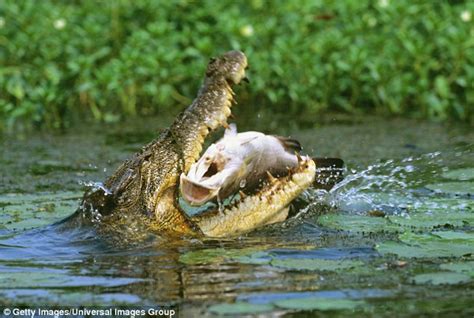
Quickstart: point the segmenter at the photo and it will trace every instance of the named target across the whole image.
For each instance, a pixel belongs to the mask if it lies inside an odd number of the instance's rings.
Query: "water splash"
[[[439,202],[429,202],[435,194],[424,186],[430,183],[442,181],[442,173],[451,169],[470,164],[468,159],[473,153],[471,147],[466,148],[444,153],[438,152],[429,153],[416,157],[409,157],[399,160],[389,160],[360,169],[355,168],[350,170],[349,174],[328,193],[312,191],[309,195],[311,197],[310,204],[298,214],[304,213],[312,208],[318,203],[323,202],[341,211],[353,214],[365,214],[375,211],[380,211],[386,214],[408,216],[407,211],[408,207],[416,208],[427,205],[427,201],[434,208],[440,208]]]
[[[79,184],[88,188],[92,192],[101,190],[103,191],[105,195],[111,195],[112,193],[102,182],[86,181],[80,181]]]
[[[88,216],[93,223],[101,223],[103,215],[99,211],[99,210],[90,203],[83,201],[79,208],[83,211],[83,215],[84,217]],[[102,192],[106,196],[112,195],[112,192],[101,182],[96,182],[90,181],[88,182],[80,182],[80,184],[87,187],[89,193]]]

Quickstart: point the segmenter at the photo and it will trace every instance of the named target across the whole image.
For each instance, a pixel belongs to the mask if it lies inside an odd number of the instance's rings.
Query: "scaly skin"
[[[247,57],[240,51],[230,51],[219,57],[211,60],[207,68],[204,83],[192,104],[176,118],[172,125],[155,140],[146,146],[132,158],[124,162],[104,184],[108,192],[101,190],[86,193],[83,200],[81,214],[100,215],[101,227],[120,233],[127,232],[146,232],[148,229],[156,233],[201,234],[212,236],[224,236],[247,232],[258,226],[277,220],[283,209],[314,180],[314,163],[310,160],[312,165],[305,162],[298,168],[299,174],[303,174],[309,182],[294,185],[289,192],[277,192],[287,181],[284,177],[272,183],[275,189],[263,188],[255,197],[261,195],[274,203],[265,207],[255,198],[254,204],[236,205],[232,210],[206,214],[190,220],[180,208],[178,202],[178,185],[181,172],[187,172],[192,164],[199,158],[204,140],[210,131],[226,124],[233,101],[232,85],[238,84],[244,78],[247,65]],[[246,222],[239,222],[245,215]],[[212,223],[213,230],[208,229]]]

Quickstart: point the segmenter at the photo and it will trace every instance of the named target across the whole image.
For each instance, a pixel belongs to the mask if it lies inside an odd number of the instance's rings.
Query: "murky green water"
[[[435,314],[473,316],[474,282],[474,134],[471,127],[450,126],[404,120],[329,118],[320,125],[299,130],[266,124],[265,119],[257,116],[240,129],[255,129],[294,136],[300,140],[309,154],[320,156],[338,156],[346,160],[348,168],[345,180],[329,193],[310,190],[297,203],[301,210],[284,224],[273,225],[237,239],[217,240],[212,239],[171,241],[152,239],[138,245],[118,247],[97,237],[93,229],[66,229],[54,224],[75,211],[86,185],[104,179],[123,160],[153,138],[166,121],[148,120],[135,124],[112,127],[84,127],[63,135],[41,134],[2,137],[0,159],[0,307],[47,305],[176,305],[181,316],[230,314],[297,315],[306,314],[380,316]]]

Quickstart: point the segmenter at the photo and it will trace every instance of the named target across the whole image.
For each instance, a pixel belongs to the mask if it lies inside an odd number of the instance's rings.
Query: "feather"
[[[295,139],[291,138],[273,135],[273,137],[277,138],[278,140],[287,152],[294,154],[294,152],[300,152],[302,149],[300,142]]]

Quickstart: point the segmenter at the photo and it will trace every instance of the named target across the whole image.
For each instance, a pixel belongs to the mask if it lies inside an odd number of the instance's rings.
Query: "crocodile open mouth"
[[[234,200],[226,200],[218,206],[214,206],[190,219],[198,225],[201,230],[206,236],[219,237],[243,234],[261,226],[285,220],[288,214],[289,204],[314,182],[316,167],[314,161],[309,157],[301,157],[298,166],[289,170],[286,175],[273,177],[269,174],[267,179],[260,186],[244,195],[237,195]],[[227,119],[231,113],[231,107],[234,102],[232,91],[231,97],[225,105],[218,119],[213,121],[202,140],[201,147],[208,132],[213,131],[219,127],[227,127]],[[198,198],[202,197],[204,202],[207,195],[216,189],[209,189],[189,183],[185,185],[193,188],[186,191],[191,192]],[[199,156],[195,157],[194,163],[198,160]]]
[[[217,237],[237,235],[248,232],[260,226],[284,220],[287,216],[289,204],[304,190],[311,185],[315,177],[315,163],[310,157],[304,157],[299,162],[298,166],[289,171],[287,175],[279,177],[269,177],[266,183],[255,191],[246,196],[241,196],[238,200],[221,207],[215,207],[211,210],[190,218],[201,230],[207,236]],[[224,78],[212,77],[214,73],[214,63],[211,59],[207,74],[210,79],[206,86],[206,92],[199,100],[199,117],[204,124],[197,135],[195,147],[187,154],[185,174],[193,163],[199,159],[204,142],[210,132],[220,127],[227,127],[227,121],[231,113],[231,108],[235,101],[232,86],[246,80],[245,69],[248,68],[246,56],[242,53],[234,52],[228,56],[238,61],[234,64],[230,63]],[[205,197],[207,192],[213,190],[194,187],[190,191],[198,197]],[[189,109],[190,113],[197,114],[192,104]]]
[[[287,216],[289,204],[307,188],[314,182],[316,167],[314,161],[308,157],[303,157],[296,168],[291,169],[287,175],[282,177],[274,177],[270,176],[255,192],[245,196],[241,196],[236,200],[230,201],[224,206],[218,208],[214,208],[201,213],[191,219],[200,227],[203,233],[208,236],[217,237],[236,235],[242,234],[261,226],[285,220]]]

